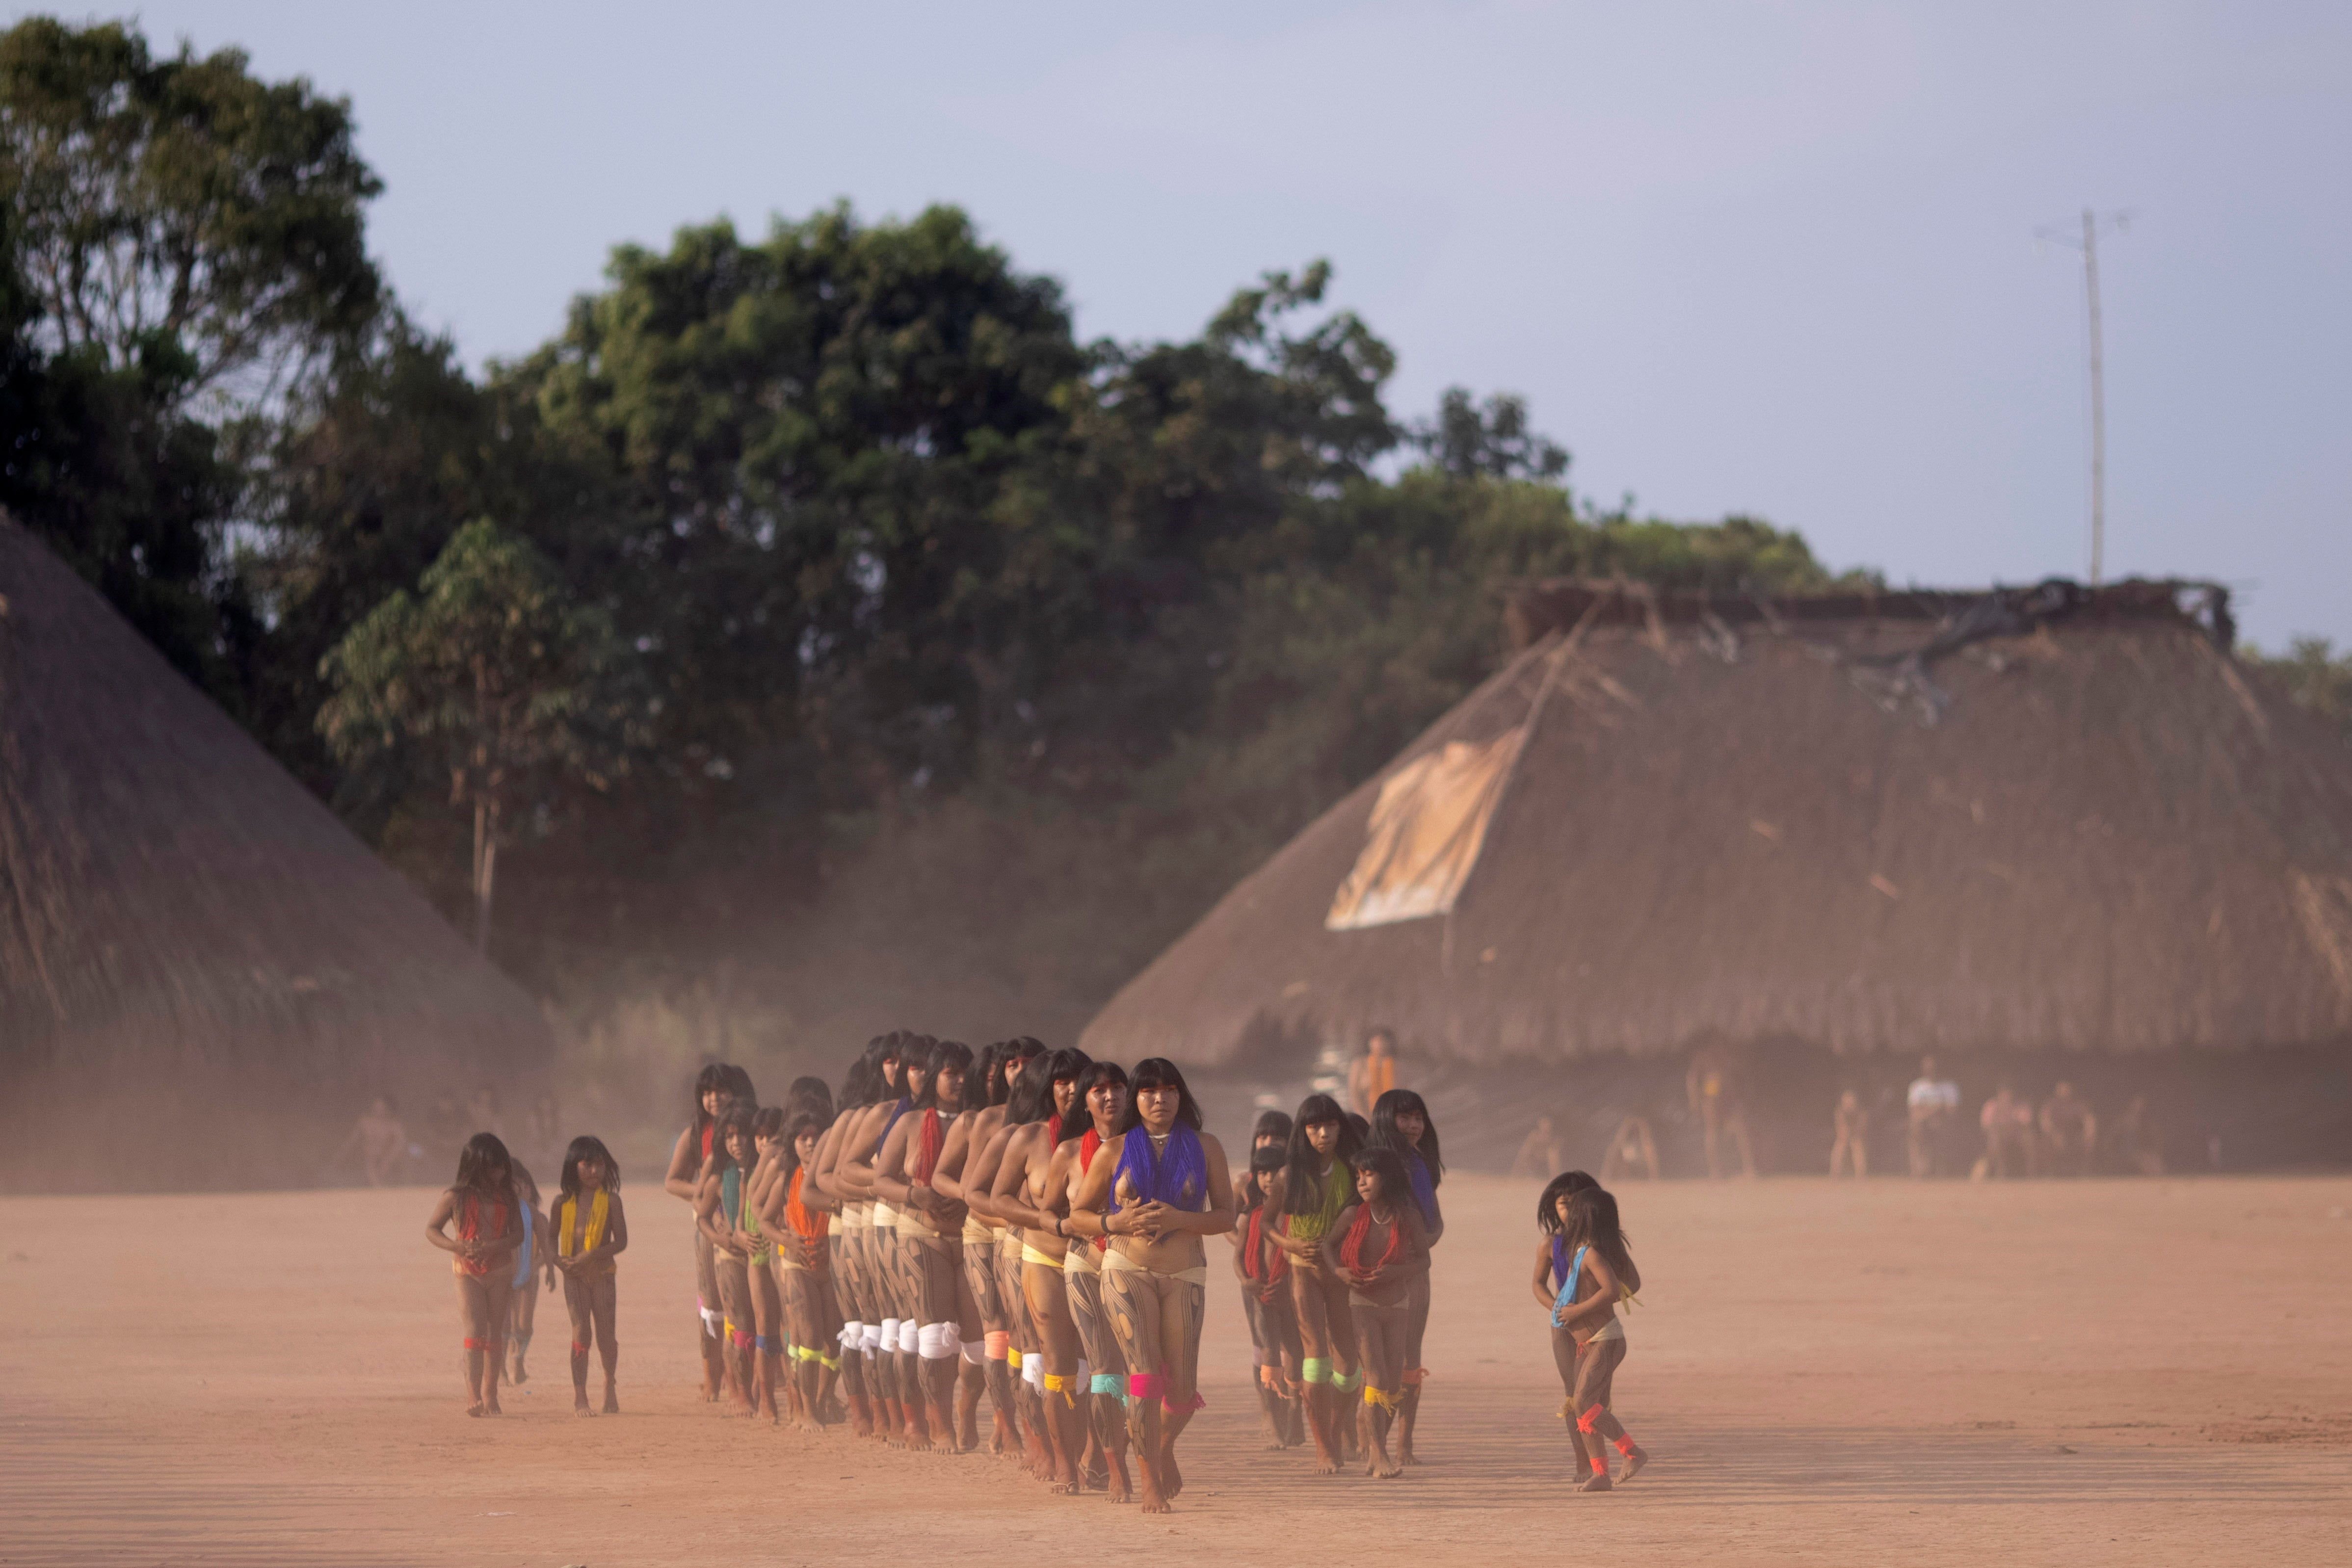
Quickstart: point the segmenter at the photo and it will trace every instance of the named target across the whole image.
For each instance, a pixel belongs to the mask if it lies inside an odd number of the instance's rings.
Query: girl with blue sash
[[[1569,1420],[1583,1490],[1611,1490],[1607,1448],[1612,1444],[1626,1461],[1619,1480],[1632,1479],[1648,1459],[1610,1410],[1614,1374],[1628,1350],[1623,1327],[1615,1312],[1620,1301],[1631,1301],[1641,1282],[1619,1221],[1617,1200],[1583,1172],[1569,1172],[1552,1180],[1538,1201],[1538,1217],[1540,1230],[1531,1289],[1549,1314],[1554,1358],[1568,1396],[1560,1414]]]

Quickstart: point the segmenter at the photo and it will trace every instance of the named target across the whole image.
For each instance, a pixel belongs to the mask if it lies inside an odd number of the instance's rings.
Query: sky
[[[1339,305],[1360,313],[1401,354],[1391,407],[1422,414],[1449,384],[1524,394],[1538,427],[1570,448],[1578,493],[1684,521],[1743,513],[1801,530],[1831,566],[1874,566],[1895,582],[1961,587],[2088,572],[2088,435],[2084,272],[2078,249],[2035,237],[2093,210],[2130,215],[2101,242],[2108,425],[2107,573],[2216,577],[2236,589],[2244,634],[2273,650],[2302,632],[2352,639],[2352,6],[2337,4],[1494,4],[880,5],[516,3],[360,7],[247,0],[172,0],[138,13],[157,45],[241,46],[264,76],[299,76],[354,103],[363,152],[385,181],[370,240],[404,300],[479,365],[544,340],[618,242],[662,246],[676,227],[726,214],[748,233],[844,199],[868,218],[957,203],[1023,267],[1061,279],[1085,337],[1189,337],[1237,285],[1328,256]]]

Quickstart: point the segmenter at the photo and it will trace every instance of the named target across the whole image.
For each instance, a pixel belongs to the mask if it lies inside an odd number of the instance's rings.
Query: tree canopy
[[[318,98],[304,80],[270,84],[252,78],[241,50],[154,59],[143,37],[121,23],[79,27],[36,16],[0,34],[0,193],[16,214],[16,263],[40,306],[37,335],[59,352],[118,371],[163,361],[178,394],[273,391],[289,372],[362,328],[376,311],[381,284],[364,252],[362,206],[382,186],[355,152],[349,104]]]
[[[681,226],[666,247],[620,246],[548,343],[479,376],[387,296],[364,252],[363,211],[380,186],[358,153],[349,105],[254,75],[237,51],[155,57],[132,26],[34,18],[0,34],[0,497],[456,916],[470,905],[501,962],[583,1009],[635,986],[658,992],[810,946],[811,931],[866,919],[950,976],[1082,1013],[1238,876],[1491,671],[1503,652],[1499,594],[1525,576],[1585,570],[1723,588],[1795,588],[1827,579],[1801,537],[1746,517],[1691,525],[1600,509],[1567,488],[1568,455],[1517,395],[1452,388],[1419,419],[1390,407],[1394,350],[1342,302],[1328,262],[1266,271],[1181,340],[1081,342],[1058,283],[1024,269],[959,208],[870,220],[840,204],[745,235],[725,219]]]

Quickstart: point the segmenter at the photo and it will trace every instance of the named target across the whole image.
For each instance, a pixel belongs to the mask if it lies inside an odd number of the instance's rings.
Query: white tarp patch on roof
[[[1450,741],[1405,763],[1382,782],[1368,822],[1365,843],[1349,876],[1336,893],[1324,924],[1328,930],[1360,929],[1450,912],[1478,859],[1489,821],[1524,737],[1524,725],[1485,743]]]

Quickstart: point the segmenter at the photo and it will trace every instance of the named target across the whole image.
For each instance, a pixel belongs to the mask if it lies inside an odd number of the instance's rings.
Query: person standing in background
[[[1985,1142],[1984,1153],[1972,1173],[1979,1180],[1989,1176],[2000,1180],[2038,1174],[2033,1147],[2033,1112],[2031,1103],[2017,1094],[2011,1082],[2004,1079],[1999,1083],[1995,1096],[1982,1106],[1979,1120]]]
[[[1830,1162],[1830,1174],[1833,1178],[1848,1172],[1856,1178],[1867,1177],[1868,1155],[1867,1145],[1869,1114],[1856,1091],[1849,1089],[1843,1092],[1833,1114],[1834,1139]]]
[[[1374,1030],[1368,1037],[1363,1054],[1350,1064],[1349,1075],[1349,1098],[1356,1112],[1369,1119],[1380,1097],[1397,1087],[1394,1036],[1384,1028]]]
[[[1692,1113],[1701,1125],[1709,1179],[1722,1178],[1721,1145],[1727,1138],[1738,1154],[1743,1176],[1752,1179],[1757,1174],[1752,1144],[1745,1116],[1744,1081],[1740,1061],[1722,1046],[1704,1046],[1695,1054],[1686,1073],[1686,1094]]]
[[[1936,1060],[1929,1056],[1922,1058],[1920,1076],[1910,1084],[1907,1094],[1909,1166],[1914,1178],[1924,1178],[1937,1175],[1943,1164],[1942,1151],[1959,1112],[1960,1098],[1958,1083],[1938,1075]]]
[[[2090,1175],[2096,1145],[2097,1124],[2095,1115],[2087,1103],[2074,1094],[2071,1082],[2060,1082],[2039,1112],[2039,1125],[2047,1156],[2047,1175],[2082,1176]]]

